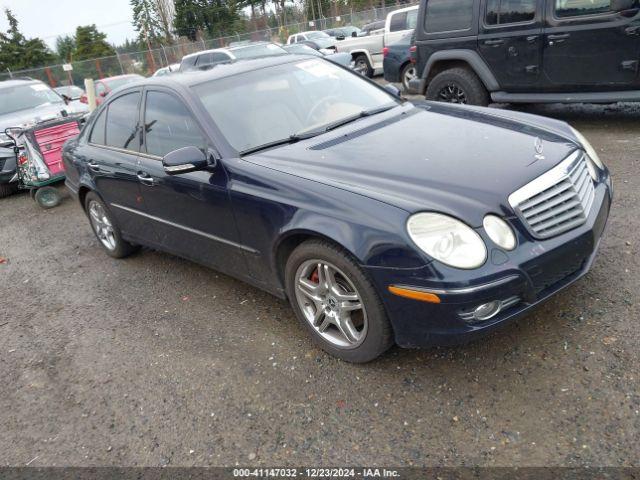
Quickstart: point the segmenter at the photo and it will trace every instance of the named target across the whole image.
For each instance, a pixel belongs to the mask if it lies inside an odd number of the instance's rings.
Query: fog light
[[[501,309],[502,302],[496,300],[488,303],[483,304],[475,308],[473,315],[476,320],[481,321],[487,320],[493,317],[499,313]]]

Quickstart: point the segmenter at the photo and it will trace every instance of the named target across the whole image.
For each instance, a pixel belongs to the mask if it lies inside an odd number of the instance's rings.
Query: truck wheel
[[[454,68],[442,72],[435,76],[429,84],[426,94],[426,99],[436,101],[451,103],[466,104],[480,106],[487,106],[489,103],[489,93],[482,82],[474,72],[466,68]]]
[[[0,198],[3,198],[11,195],[17,192],[18,191],[18,187],[17,183],[8,183],[6,184],[0,184]]]
[[[354,71],[360,74],[369,78],[373,78],[373,70],[369,63],[369,62],[365,54],[360,54],[355,57],[354,62]]]

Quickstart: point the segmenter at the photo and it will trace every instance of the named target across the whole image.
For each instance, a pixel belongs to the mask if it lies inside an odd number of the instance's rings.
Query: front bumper
[[[595,200],[586,223],[575,229],[553,238],[543,241],[522,237],[516,250],[507,253],[497,250],[492,251],[485,266],[473,271],[447,269],[433,263],[416,270],[411,269],[367,268],[381,295],[394,330],[396,343],[404,347],[461,344],[482,336],[524,315],[552,296],[576,281],[588,272],[594,260],[608,218],[612,197],[612,188],[608,174],[597,187]],[[491,319],[475,322],[468,320],[468,313],[481,304],[492,301],[513,301],[514,297],[518,300]],[[409,287],[413,289],[437,293],[441,300],[439,304],[416,301],[391,294],[387,288],[392,285]],[[458,275],[453,281],[445,281],[452,277],[446,273]]]

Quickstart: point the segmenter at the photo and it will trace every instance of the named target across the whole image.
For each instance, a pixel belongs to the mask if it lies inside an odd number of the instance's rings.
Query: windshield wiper
[[[375,115],[390,110],[398,105],[394,103],[393,105],[386,105],[384,106],[362,111],[355,115],[327,124],[320,128],[302,131],[292,135],[287,138],[266,143],[240,152],[240,155],[246,155],[271,148],[283,145],[292,144],[302,140],[306,140],[338,128],[359,119]]]
[[[397,106],[395,103],[392,105],[387,105],[362,111],[357,114],[336,121],[323,126],[317,129],[307,130],[294,135],[296,137],[310,138],[333,130],[358,120],[367,117],[388,111]]]

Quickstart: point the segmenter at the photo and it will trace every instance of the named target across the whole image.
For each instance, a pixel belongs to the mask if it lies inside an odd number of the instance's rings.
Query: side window
[[[611,11],[611,0],[555,0],[555,15],[560,18],[607,13]]]
[[[427,5],[425,17],[425,29],[427,33],[440,33],[454,31],[461,31],[470,29],[473,21],[473,12],[474,0],[427,0]]]
[[[209,65],[212,63],[212,57],[211,53],[205,53],[207,54],[200,55],[197,57],[196,64],[197,67]]]
[[[220,52],[213,52],[211,55],[211,63],[217,63],[226,62],[230,60],[230,58],[227,54]]]
[[[139,136],[137,133],[139,102],[141,95],[139,92],[133,92],[119,97],[109,104],[108,109],[106,131],[106,145],[123,149],[135,151],[139,151]]]
[[[535,18],[536,8],[536,0],[488,0],[485,21],[486,25],[498,25],[518,23],[531,21]]]
[[[407,12],[403,12],[392,15],[390,20],[390,24],[389,31],[391,32],[402,31],[407,29],[406,24],[407,26]]]
[[[170,94],[154,91],[147,92],[145,119],[145,140],[147,153],[155,156],[162,157],[175,150],[189,146],[194,146],[200,148],[205,148],[207,143],[194,119],[181,100]]]
[[[415,29],[417,25],[418,11],[419,10],[415,9],[408,12],[407,11],[406,28],[407,30],[411,29]]]
[[[89,137],[89,143],[100,145],[105,145],[105,133],[106,115],[107,109],[105,108],[99,115],[95,121],[92,128],[91,133]]]
[[[106,91],[106,88],[104,84],[100,82],[99,82],[95,84],[96,96],[99,96]]]

